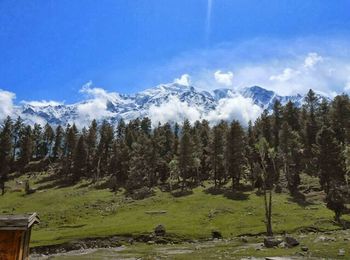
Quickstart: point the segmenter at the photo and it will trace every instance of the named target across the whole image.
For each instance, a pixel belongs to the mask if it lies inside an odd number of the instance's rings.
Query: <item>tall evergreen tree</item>
[[[182,179],[182,190],[184,190],[186,186],[187,179],[190,178],[195,164],[193,152],[193,144],[191,138],[191,126],[189,121],[185,120],[182,127],[182,133],[179,145],[179,167],[180,175]]]
[[[349,96],[344,94],[345,95],[340,95],[335,97],[331,105],[330,113],[331,125],[336,135],[337,140],[342,144],[347,143],[349,142],[350,134],[350,101]]]
[[[19,166],[21,170],[25,167],[27,163],[29,163],[32,157],[33,153],[33,139],[31,125],[30,127],[29,125],[25,127],[21,136],[19,147]]]
[[[285,106],[283,109],[283,120],[286,121],[293,131],[299,131],[300,129],[299,114],[299,110],[297,106],[291,101],[289,101]]]
[[[51,126],[47,123],[44,128],[43,138],[43,142],[42,153],[44,157],[49,156],[47,157],[51,157],[52,153],[52,147],[55,135],[55,134]]]
[[[239,183],[241,178],[243,168],[242,167],[245,161],[244,152],[244,132],[239,122],[234,120],[231,124],[227,134],[226,143],[225,159],[225,163],[226,171],[232,180],[232,189],[233,191],[239,187]]]
[[[315,166],[313,162],[314,155],[312,147],[316,142],[316,135],[318,131],[318,126],[316,116],[316,112],[319,106],[319,99],[313,90],[310,89],[306,96],[304,100],[305,102],[305,106],[304,104],[306,115],[303,128],[304,144],[305,151],[304,152],[304,157],[306,168],[306,172],[310,174],[315,174]]]
[[[5,182],[7,181],[9,172],[10,172],[10,166],[12,155],[13,150],[12,149],[12,133],[13,123],[10,117],[7,117],[4,122],[0,130],[0,188],[3,196],[5,192]]]
[[[338,142],[335,134],[333,130],[329,127],[323,126],[317,135],[317,142],[314,148],[314,153],[316,154],[320,184],[327,194],[333,185],[337,185],[345,182],[345,162],[341,146]]]
[[[24,128],[24,123],[22,118],[20,117],[18,117],[13,126],[12,132],[13,144],[12,148],[13,150],[12,155],[12,159],[15,160],[17,159],[17,152],[19,148],[19,143],[21,138],[21,134]]]
[[[42,158],[43,137],[42,134],[42,128],[40,124],[35,123],[33,129],[33,154],[36,160]]]
[[[221,122],[221,123],[213,127],[212,132],[209,148],[210,153],[209,155],[211,171],[212,177],[213,175],[214,183],[215,187],[220,186],[221,186],[222,183],[224,178],[225,173],[224,152],[225,142],[225,138],[222,137],[226,136],[226,134],[227,126],[225,122]]]
[[[63,141],[64,133],[63,129],[60,125],[56,127],[55,134],[53,150],[53,158],[56,159],[61,158],[63,151]]]
[[[281,155],[283,164],[283,171],[286,177],[288,183],[288,187],[291,193],[294,194],[297,192],[298,185],[300,184],[300,178],[299,173],[301,169],[301,150],[299,137],[297,132],[293,131],[287,122],[283,122],[281,130],[279,136],[280,142],[279,151]]]
[[[87,131],[86,141],[87,159],[87,171],[88,175],[91,175],[95,166],[96,162],[95,160],[97,156],[96,157],[97,147],[97,140],[98,128],[96,120],[93,120],[90,125],[88,130]]]
[[[273,143],[276,150],[279,145],[279,133],[281,128],[282,122],[282,107],[280,101],[277,99],[276,99],[273,106],[272,121],[272,127],[273,139]]]
[[[81,135],[78,140],[77,144],[74,151],[73,168],[73,179],[72,177],[73,182],[80,180],[84,176],[86,172],[87,160],[87,152],[84,137],[85,136]]]
[[[141,134],[138,139],[138,141],[133,143],[132,148],[130,160],[130,165],[127,183],[126,184],[126,188],[130,191],[144,187],[152,187],[155,183],[153,167],[152,156],[153,152],[152,149],[152,145],[150,140],[146,134]]]

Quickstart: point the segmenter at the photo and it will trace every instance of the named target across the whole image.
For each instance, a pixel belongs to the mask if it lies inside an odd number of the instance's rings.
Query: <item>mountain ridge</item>
[[[101,92],[105,90],[86,87],[82,89],[90,94],[90,98],[73,104],[52,104],[42,105],[26,103],[16,106],[16,116],[20,116],[28,123],[34,124],[35,122],[66,125],[68,123],[76,123],[85,124],[81,121],[90,121],[93,119],[102,120],[106,119],[112,123],[116,123],[122,118],[127,121],[141,117],[147,116],[156,122],[155,114],[160,113],[165,113],[174,106],[178,114],[186,115],[185,110],[190,110],[200,119],[205,119],[210,113],[212,120],[215,120],[215,112],[219,109],[233,101],[238,104],[237,111],[225,111],[239,113],[239,103],[245,103],[248,110],[244,113],[249,116],[249,105],[260,110],[266,109],[270,110],[275,100],[279,100],[283,104],[291,101],[298,106],[302,105],[303,97],[301,94],[286,96],[279,95],[273,91],[257,86],[247,87],[237,90],[226,88],[217,89],[210,91],[199,90],[193,86],[182,85],[177,83],[171,83],[167,84],[162,84],[130,95],[115,93]],[[166,117],[159,121],[167,121]],[[174,121],[170,117],[168,121]]]

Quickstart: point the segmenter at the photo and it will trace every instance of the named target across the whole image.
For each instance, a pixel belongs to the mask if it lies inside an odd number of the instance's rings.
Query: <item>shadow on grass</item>
[[[44,177],[35,182],[35,184],[39,184],[39,186],[37,189],[37,190],[41,190],[57,188],[63,188],[73,186],[78,182],[69,177],[71,176],[63,175],[62,175],[58,173],[54,173]]]
[[[171,192],[171,195],[174,197],[182,197],[187,196],[193,194],[193,191],[189,189],[184,189],[186,190],[175,190]]]
[[[55,179],[55,180],[49,183],[42,185],[37,188],[37,190],[41,190],[57,188],[63,188],[67,187],[72,186],[75,184],[68,180],[59,179]]]
[[[304,207],[312,205],[316,205],[314,203],[307,201],[305,196],[302,192],[298,191],[297,191],[290,195],[293,197],[287,199],[291,202],[297,203],[300,206]]]
[[[215,195],[220,195],[225,193],[226,189],[225,187],[217,187],[213,186],[211,187],[210,187],[204,190],[204,191],[206,194]]]
[[[209,188],[204,190],[204,191],[206,194],[217,195],[222,195],[227,198],[229,199],[236,200],[245,200],[249,199],[249,194],[245,193],[244,190],[246,189],[241,190],[233,191],[231,189],[224,187],[216,187],[214,186]]]
[[[245,193],[241,191],[231,191],[227,190],[229,191],[224,192],[224,197],[225,197],[232,200],[245,200],[249,199],[249,194]]]

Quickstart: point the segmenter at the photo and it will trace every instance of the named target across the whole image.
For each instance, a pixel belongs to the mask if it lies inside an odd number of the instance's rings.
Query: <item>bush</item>
[[[147,187],[143,187],[139,189],[137,189],[135,190],[130,193],[131,198],[135,200],[141,200],[154,195],[154,191],[151,189]]]

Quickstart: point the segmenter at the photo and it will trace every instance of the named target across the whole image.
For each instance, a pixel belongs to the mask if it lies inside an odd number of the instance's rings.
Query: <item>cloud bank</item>
[[[331,95],[345,91],[349,91],[350,59],[349,39],[333,37],[325,38],[307,37],[309,38],[285,39],[258,38],[239,43],[224,43],[214,47],[181,54],[158,68],[153,68],[154,72],[160,75],[181,74],[185,71],[191,75],[192,85],[208,91],[222,87],[228,87],[236,89],[257,85],[274,91],[281,95],[289,95],[306,92],[311,88],[317,91]]]
[[[200,107],[196,106],[192,106],[185,102],[181,102],[177,97],[171,97],[169,101],[160,105],[161,106],[152,105],[149,110],[149,116],[151,119],[154,126],[158,125],[158,122],[162,123],[171,122],[182,122],[187,118],[192,124],[197,120],[207,119],[212,124],[218,123],[222,120],[232,121],[233,119],[240,121],[245,126],[247,126],[248,122],[256,120],[262,112],[262,108],[254,104],[251,99],[242,97],[241,95],[236,95],[236,96],[219,100],[219,102],[216,109],[206,112]]]
[[[15,94],[11,92],[0,89],[0,120],[2,120],[8,116],[9,116],[13,115],[14,111],[14,106],[13,101],[15,98]]]
[[[214,77],[216,81],[220,84],[225,85],[227,87],[228,87],[232,86],[233,74],[231,71],[229,71],[226,73],[220,71],[222,70],[218,70],[214,73]]]

